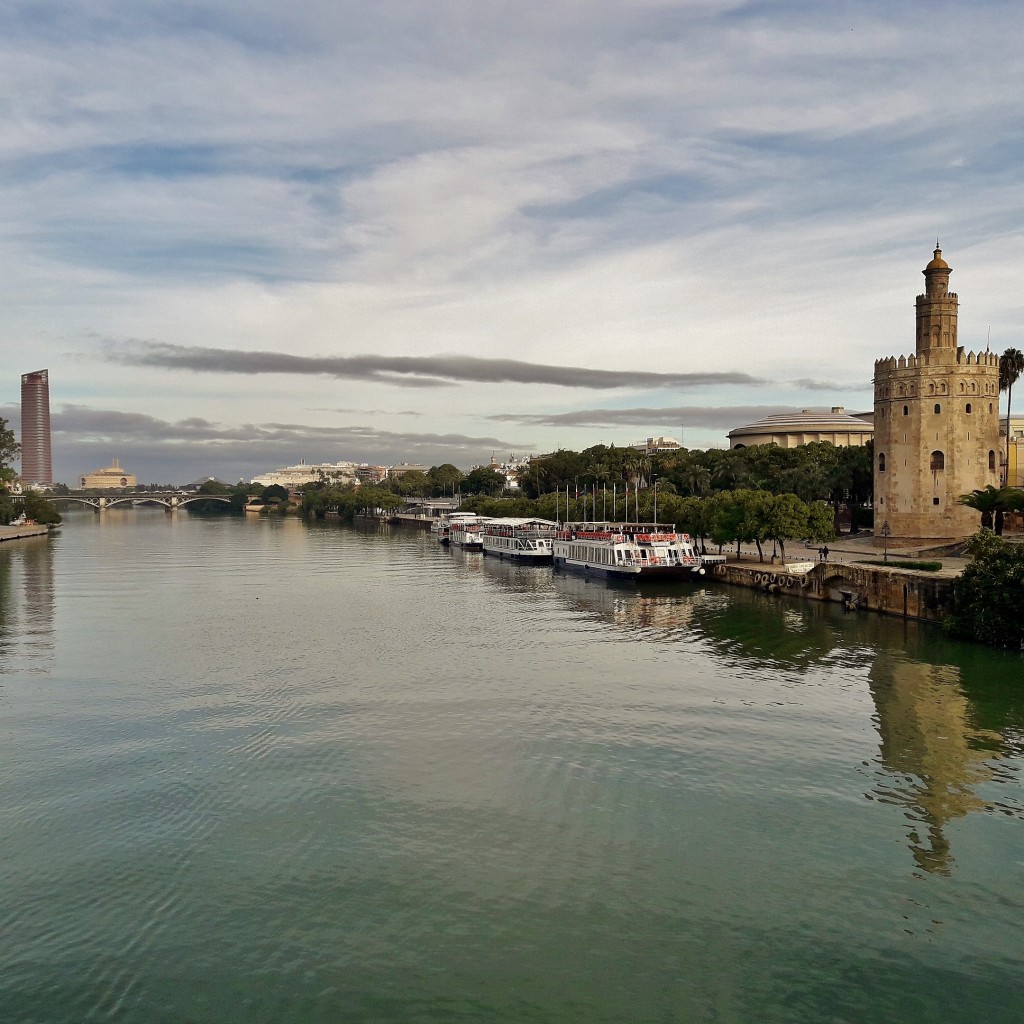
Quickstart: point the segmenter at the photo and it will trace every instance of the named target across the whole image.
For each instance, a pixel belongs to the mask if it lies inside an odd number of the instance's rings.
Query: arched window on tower
[[[930,464],[930,470],[933,472],[944,471],[944,452],[937,450],[931,453]]]
[[[996,469],[996,456],[994,450],[990,450],[988,454],[988,465],[989,471],[994,472]]]
[[[909,413],[909,408],[906,404],[903,407],[903,415],[908,417]]]
[[[940,414],[941,412],[941,406],[938,402],[934,406],[934,413],[936,414]]]
[[[885,472],[886,468],[886,461],[884,452],[878,455],[878,472]]]
[[[966,414],[971,414],[972,412],[972,404],[970,403],[966,403],[965,410]]]

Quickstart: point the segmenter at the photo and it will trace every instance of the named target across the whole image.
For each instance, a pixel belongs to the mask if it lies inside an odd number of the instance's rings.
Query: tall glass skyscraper
[[[52,485],[51,438],[49,403],[48,370],[44,369],[23,374],[21,378],[21,480],[24,485]]]

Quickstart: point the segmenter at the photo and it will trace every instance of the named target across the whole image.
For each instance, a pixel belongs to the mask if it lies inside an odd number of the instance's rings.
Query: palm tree
[[[1007,391],[1006,436],[1006,459],[1003,480],[1003,486],[1008,485],[1009,481],[1010,409],[1012,387],[1024,372],[1024,353],[1014,348],[1008,348],[1001,354],[999,362],[999,389]]]
[[[1004,513],[1019,510],[1024,504],[1024,491],[1007,487],[997,488],[991,484],[982,489],[977,489],[960,497],[959,503],[981,512],[981,528],[986,529],[993,529],[997,535],[1002,535]]]
[[[681,473],[681,483],[685,490],[692,496],[701,497],[707,493],[711,484],[711,473],[708,468],[695,462],[691,462]]]

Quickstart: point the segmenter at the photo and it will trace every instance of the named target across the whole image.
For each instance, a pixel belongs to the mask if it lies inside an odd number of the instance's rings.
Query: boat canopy
[[[490,526],[507,527],[515,529],[529,527],[547,527],[554,528],[558,525],[556,522],[539,518],[496,517],[488,519],[486,525]]]

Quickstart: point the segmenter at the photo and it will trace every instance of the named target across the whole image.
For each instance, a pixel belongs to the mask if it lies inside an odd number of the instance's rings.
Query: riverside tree
[[[944,627],[953,636],[994,646],[1024,650],[1024,620],[1019,612],[1024,603],[1024,546],[1005,542],[986,529],[973,538],[967,549],[973,560],[954,582],[954,611],[944,619]]]
[[[446,463],[439,466],[432,466],[426,475],[428,480],[431,496],[443,496],[453,494],[461,485],[464,475],[457,467],[450,463]]]
[[[9,428],[6,419],[0,417],[0,489],[7,490],[9,485],[17,476],[11,464],[20,453],[20,445],[16,442],[13,430]]]
[[[485,494],[493,496],[500,494],[507,484],[504,476],[489,466],[481,466],[472,470],[462,481],[462,488],[464,492],[472,494]]]
[[[734,449],[681,449],[645,455],[635,449],[598,445],[580,452],[562,450],[532,461],[519,472],[518,479],[523,495],[532,498],[557,491],[564,495],[568,486],[570,499],[594,492],[621,495],[627,483],[632,494],[639,485],[641,497],[656,477],[659,484],[659,511],[662,495],[672,489],[682,497],[708,497],[716,493],[739,490],[766,491],[774,494],[793,493],[806,503],[821,500],[831,503],[836,517],[843,504],[850,508],[852,532],[870,519],[873,482],[872,445],[836,447],[828,442],[814,442],[789,449],[773,444]]]

